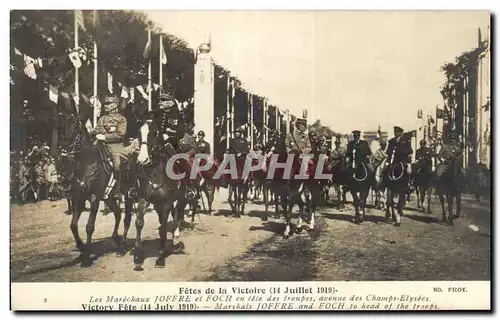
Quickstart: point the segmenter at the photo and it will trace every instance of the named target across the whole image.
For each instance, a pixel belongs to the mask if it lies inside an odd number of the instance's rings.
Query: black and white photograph
[[[491,11],[457,11],[199,10],[10,10],[10,275],[12,284],[156,282],[189,283],[254,283],[351,282],[409,282],[405,290],[414,282],[457,281],[490,283],[491,277],[492,162],[491,73]],[[308,294],[337,294],[331,285],[313,292],[290,285],[277,293],[306,298]],[[259,309],[280,310],[285,301],[259,302]],[[91,310],[96,291],[75,306],[83,310]],[[423,295],[462,290],[432,286]],[[374,304],[388,300],[363,294],[364,302]],[[450,308],[465,296],[449,295],[450,304],[440,308]],[[484,301],[477,301],[478,308],[490,308],[489,290]],[[214,310],[236,308],[218,300]],[[417,310],[420,306],[396,307],[399,298],[390,309]],[[311,309],[329,308],[312,299]],[[456,306],[467,309],[467,300]],[[366,303],[357,310],[373,308]],[[347,304],[337,309],[355,308]]]

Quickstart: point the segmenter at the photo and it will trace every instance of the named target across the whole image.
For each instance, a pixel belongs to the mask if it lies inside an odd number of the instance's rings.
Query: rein
[[[405,172],[404,167],[402,162],[399,162],[399,164],[401,167],[401,174],[397,177],[395,177],[394,172],[394,170],[396,166],[391,166],[391,168],[389,172],[389,179],[392,181],[396,181],[400,180],[403,176]]]
[[[368,175],[368,171],[366,167],[365,163],[361,162],[361,166],[362,166],[365,172],[365,176],[363,178],[359,179],[356,177],[356,173],[354,172],[352,177],[354,177],[352,178],[358,182],[363,182],[367,179]]]

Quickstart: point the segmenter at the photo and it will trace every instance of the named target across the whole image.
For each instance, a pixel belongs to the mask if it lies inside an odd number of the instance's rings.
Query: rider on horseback
[[[285,141],[288,153],[293,153],[297,155],[302,154],[311,154],[312,148],[310,137],[306,132],[306,127],[307,121],[304,119],[298,118],[295,124],[297,129],[292,133],[287,134]],[[294,163],[300,163],[296,160],[294,160]]]
[[[387,143],[385,139],[381,139],[379,143],[380,147],[371,158],[371,163],[372,163],[375,170],[386,160],[388,156],[387,153]]]
[[[197,152],[201,154],[210,155],[211,151],[211,148],[210,143],[204,140],[205,136],[205,132],[200,130],[197,135],[198,141],[197,139],[196,145],[197,143]]]
[[[462,151],[457,140],[456,134],[454,132],[450,132],[448,144],[445,144],[441,147],[437,156],[441,163],[436,167],[436,178],[439,179],[447,170],[451,160],[456,156],[460,156],[462,153]],[[460,166],[460,171],[463,176],[465,176],[465,170]]]
[[[107,113],[98,120],[95,130],[97,140],[106,142],[108,148],[112,156],[113,169],[114,173],[114,178],[116,182],[115,193],[115,197],[121,197],[120,189],[121,175],[121,163],[122,159],[126,160],[129,159],[129,152],[123,143],[123,139],[126,133],[127,125],[127,120],[123,115],[119,113],[119,98],[114,95],[108,95],[105,99],[103,109]],[[103,196],[106,200],[107,195]]]
[[[372,176],[374,173],[374,169],[372,164],[368,160],[372,153],[371,152],[368,142],[360,139],[361,130],[352,130],[353,140],[348,142],[346,153],[347,166],[351,169],[356,169],[354,166],[354,160],[356,160],[356,164],[364,163],[366,166],[368,176]]]
[[[387,155],[388,153],[388,160],[389,164],[396,163],[394,162],[399,162],[403,163],[408,174],[411,174],[411,168],[409,165],[411,161],[411,156],[412,152],[411,146],[403,139],[404,131],[401,127],[395,125],[394,130],[394,135],[395,137],[389,140]]]
[[[416,152],[416,162],[415,162],[418,166],[431,164],[432,162],[433,153],[431,148],[427,147],[427,144],[425,140],[421,140],[420,143],[420,147]]]
[[[240,174],[240,169],[243,170],[243,167],[239,167],[244,165],[244,162],[250,150],[249,142],[244,138],[243,133],[243,129],[238,127],[235,131],[235,136],[230,141],[228,153],[236,155],[237,159],[238,175]],[[247,178],[245,176],[245,181]],[[243,161],[243,164],[240,162]]]

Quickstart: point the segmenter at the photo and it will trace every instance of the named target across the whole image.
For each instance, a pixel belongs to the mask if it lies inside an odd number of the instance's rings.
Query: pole
[[[93,45],[94,49],[94,55],[93,59],[94,65],[94,73],[93,94],[94,98],[93,103],[93,124],[94,128],[96,127],[97,123],[97,109],[98,81],[98,55],[97,42],[94,34],[94,41]],[[94,10],[94,27],[97,23],[96,18],[96,10]]]
[[[275,107],[275,113],[276,111],[275,118],[275,130],[279,132],[280,128],[280,124],[279,111],[278,107]]]
[[[268,124],[267,104],[267,100],[268,99],[264,98],[263,111],[263,122],[264,126],[263,139],[263,144],[266,144],[267,142]]]
[[[232,139],[234,136],[234,110],[235,92],[235,86],[234,79],[231,83],[231,93],[230,112],[230,130],[229,134]]]
[[[151,59],[149,59],[148,66],[148,111],[152,111],[152,68]],[[151,40],[151,30],[148,30],[148,41],[150,44]]]
[[[249,125],[250,131],[250,142],[251,150],[253,150],[254,142],[254,111],[253,100],[253,96],[251,93],[250,110],[250,116],[251,114],[250,121],[250,127]]]
[[[226,148],[229,149],[230,136],[230,132],[231,128],[230,123],[231,114],[230,97],[231,94],[229,90],[230,90],[230,76],[227,77],[227,82],[226,101],[226,129],[227,133],[226,134]]]
[[[247,92],[247,139],[250,139],[251,127],[251,111],[250,98],[250,94],[251,93]]]
[[[160,91],[163,91],[163,64],[162,62],[164,49],[163,46],[163,35],[160,35],[159,40],[160,55],[159,64],[159,81]]]
[[[79,90],[79,72],[78,68],[75,67],[75,93],[77,98],[76,99],[75,104],[77,112],[79,113],[79,97],[80,99]],[[78,34],[78,28],[79,30],[76,14],[76,9],[74,12],[74,45],[75,51],[78,47],[78,39],[79,41]]]
[[[290,116],[288,108],[286,111],[286,124],[285,133],[288,134],[290,133]]]

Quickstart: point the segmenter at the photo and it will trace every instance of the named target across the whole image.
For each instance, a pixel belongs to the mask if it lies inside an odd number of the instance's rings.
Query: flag
[[[75,51],[75,52],[70,53],[69,56],[70,59],[75,68],[80,68],[82,64],[79,55],[79,53]]]
[[[130,88],[130,101],[129,99],[128,103],[132,103],[135,102],[135,90],[132,86],[132,88]]]
[[[154,83],[153,86],[154,91],[158,90],[160,86],[159,85]]]
[[[113,93],[113,77],[111,73],[109,72],[107,72],[108,87],[108,91],[111,93]]]
[[[152,47],[151,38],[149,34],[148,36],[148,40],[144,49],[143,56],[143,57],[145,60],[149,60],[151,55],[151,45]]]
[[[122,85],[121,98],[127,99],[129,96],[128,91],[128,87],[127,89],[124,85],[123,87]]]
[[[58,99],[59,93],[58,88],[51,85],[50,84],[49,93],[49,100],[57,104],[58,103]]]
[[[161,41],[160,44],[160,57],[161,63],[165,65],[166,63],[167,65],[167,57],[164,46],[163,41]]]
[[[141,94],[145,100],[149,100],[149,97],[144,90],[145,89],[141,86],[143,85],[140,85],[136,87]]]
[[[93,106],[97,117],[99,117],[99,116],[101,112],[101,108],[102,106],[98,98],[94,96],[90,98],[90,102],[92,106]]]
[[[15,48],[14,47],[15,54],[18,55],[22,56],[23,55],[19,49]]]
[[[75,19],[77,24],[82,30],[86,31],[86,29],[84,25],[84,20],[83,11],[81,10],[75,10],[74,15],[75,15]]]
[[[445,111],[442,109],[436,108],[436,119],[444,119],[445,117]]]
[[[417,117],[418,119],[422,119],[423,117],[423,113],[422,109],[419,109],[417,113]]]

